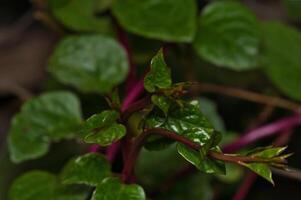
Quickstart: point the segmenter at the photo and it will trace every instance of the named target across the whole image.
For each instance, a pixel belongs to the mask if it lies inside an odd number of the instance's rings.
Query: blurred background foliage
[[[11,118],[17,111],[28,93],[38,94],[42,91],[47,91],[66,88],[77,92],[80,96],[85,118],[107,107],[105,100],[99,95],[88,94],[79,92],[69,86],[63,85],[46,71],[49,56],[58,41],[65,35],[83,33],[98,33],[108,35],[118,40],[118,29],[125,28],[133,56],[132,62],[137,65],[137,73],[142,76],[155,52],[163,45],[168,49],[166,55],[167,63],[171,67],[175,82],[188,80],[206,82],[235,87],[290,99],[301,102],[301,32],[301,0],[243,0],[241,5],[233,4],[234,7],[243,7],[237,14],[242,25],[233,30],[227,28],[223,20],[209,18],[216,12],[220,14],[230,12],[232,8],[216,8],[202,13],[202,20],[197,17],[202,9],[214,0],[198,0],[196,9],[192,0],[188,1],[174,0],[174,3],[188,10],[183,18],[189,21],[163,21],[161,25],[155,24],[143,24],[135,17],[141,14],[134,6],[118,0],[113,8],[114,18],[109,10],[112,2],[108,0],[95,1],[65,0],[51,0],[48,4],[41,0],[1,0],[0,13],[0,199],[7,199],[8,188],[15,177],[31,169],[42,169],[56,173],[71,156],[87,152],[88,146],[74,142],[61,142],[53,144],[49,153],[42,158],[16,165],[9,160],[6,139]],[[204,200],[215,199],[232,199],[247,173],[237,166],[227,165],[228,174],[224,176],[210,176],[194,171],[178,171],[188,164],[176,154],[174,145],[160,152],[143,150],[140,156],[137,168],[138,182],[146,188],[147,194],[154,199],[200,199]],[[290,113],[283,109],[276,109],[230,97],[212,93],[196,94],[202,110],[217,129],[224,133],[223,145],[231,142],[253,125],[257,126],[277,119]],[[301,172],[297,171],[293,178],[274,173],[275,187],[258,178],[245,199],[285,199],[295,200],[300,199]],[[288,142],[289,150],[295,154],[289,161],[290,166],[301,169],[301,137],[299,128],[295,128]],[[156,13],[144,13],[146,21],[160,16],[164,8]],[[258,142],[255,146],[267,145],[273,142],[273,137]],[[231,43],[232,39],[244,33],[241,43]],[[193,45],[186,43],[191,41],[196,30],[199,30]],[[265,25],[271,20],[281,22],[286,25],[273,24]],[[262,44],[261,38],[266,38],[266,44]],[[215,31],[221,31],[221,35],[214,35]],[[116,19],[120,24],[116,31]],[[230,15],[224,19],[232,20]],[[209,48],[214,45],[218,50]],[[264,116],[268,109],[269,115]],[[174,177],[175,172],[179,177]]]

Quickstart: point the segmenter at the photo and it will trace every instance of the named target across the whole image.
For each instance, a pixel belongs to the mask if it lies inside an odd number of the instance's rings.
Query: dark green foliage
[[[248,168],[273,184],[271,167],[286,169],[286,158],[292,154],[283,154],[285,148],[268,146],[239,154],[224,154],[220,146],[229,138],[223,119],[219,116],[216,105],[208,99],[201,98],[197,86],[202,87],[202,83],[188,82],[173,83],[172,78],[193,81],[198,77],[193,67],[201,67],[201,72],[207,75],[204,69],[209,66],[208,80],[220,72],[227,79],[227,74],[241,75],[243,71],[252,70],[259,75],[262,71],[270,80],[274,87],[259,85],[262,91],[271,91],[278,95],[282,93],[295,100],[301,100],[301,36],[298,30],[279,22],[260,22],[252,11],[239,1],[217,1],[203,2],[198,6],[196,0],[61,0],[49,0],[47,9],[57,22],[69,31],[54,49],[49,61],[48,71],[60,82],[77,89],[82,100],[92,93],[97,102],[100,94],[107,101],[108,105],[101,105],[102,110],[91,108],[94,113],[84,112],[84,116],[91,116],[83,120],[79,98],[72,93],[64,91],[49,92],[33,98],[24,103],[19,113],[13,118],[8,138],[8,144],[11,160],[16,163],[41,157],[48,152],[51,142],[58,142],[63,139],[74,139],[74,146],[93,144],[101,148],[92,151],[107,152],[106,158],[102,153],[87,153],[70,159],[57,175],[41,171],[32,171],[22,175],[13,182],[9,194],[9,200],[143,200],[147,198],[142,186],[148,189],[146,193],[157,190],[158,199],[213,199],[211,180],[208,174],[226,182],[232,182],[240,178],[241,172],[231,165],[228,169],[239,172],[229,177],[222,177],[226,172],[225,162],[231,162]],[[198,170],[198,174],[189,175],[181,181],[174,181],[173,186],[160,186],[181,168],[191,164]],[[148,66],[139,65],[156,52],[146,51],[132,56],[131,49],[142,49],[151,42],[151,48],[163,42],[162,48],[154,55]],[[290,14],[294,19],[298,18],[297,3],[289,0],[283,0]],[[177,70],[177,65],[183,65],[188,74],[172,74],[171,69]],[[137,81],[136,73],[145,75],[141,81]],[[132,61],[136,59],[144,60],[137,66]],[[187,50],[187,54],[177,57],[179,53]],[[227,109],[232,110],[237,104],[231,104]],[[253,82],[249,84],[258,88],[258,84]],[[136,159],[137,160],[136,177],[134,176]],[[177,63],[173,67],[166,64]],[[138,47],[130,45],[140,43]],[[136,97],[141,99],[134,103]],[[122,83],[128,78],[127,84]],[[223,100],[217,99],[218,104]],[[241,120],[252,121],[248,118]],[[136,180],[140,185],[134,184]],[[255,101],[252,95],[251,101]]]
[[[157,39],[166,41],[181,42],[188,42],[192,41],[195,33],[196,27],[196,2],[193,0],[185,0],[185,7],[182,0],[166,0],[162,1],[152,0],[114,0],[112,9],[114,16],[118,19],[119,23],[127,30],[145,37]]]

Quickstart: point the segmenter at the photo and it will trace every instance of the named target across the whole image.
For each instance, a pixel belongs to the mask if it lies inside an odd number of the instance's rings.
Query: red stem
[[[150,134],[159,135],[181,143],[194,150],[199,151],[202,147],[202,146],[187,138],[174,132],[161,128],[149,128],[151,129],[146,129],[136,138],[132,144],[132,146],[128,155],[126,159],[125,165],[122,172],[122,178],[125,183],[129,182],[133,172],[135,164],[139,154],[140,150],[148,136],[152,135]],[[240,156],[228,154],[225,154],[213,151],[209,151],[208,154],[211,157],[218,160],[240,164],[243,162],[244,163],[261,162],[272,162],[270,161],[272,160],[263,158],[250,156]]]
[[[282,133],[279,131],[281,131],[292,128],[297,125],[301,123],[301,114],[296,114],[291,116],[283,118],[277,121],[263,126],[248,132],[233,142],[223,148],[223,151],[227,153],[234,152],[248,145],[253,143],[258,140],[274,135],[278,133]]]

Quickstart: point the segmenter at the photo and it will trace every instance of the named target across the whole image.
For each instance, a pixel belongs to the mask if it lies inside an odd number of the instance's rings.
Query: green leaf
[[[197,101],[187,102],[182,101],[180,104],[173,102],[169,110],[167,117],[159,112],[155,109],[147,116],[146,121],[146,127],[151,128],[159,127],[169,129],[167,130],[173,131],[181,135],[187,136],[188,135],[195,135],[197,136],[196,140],[202,145],[209,140],[210,136],[213,134],[214,130],[213,126],[209,122],[203,114],[201,113],[199,105]]]
[[[23,105],[20,113],[15,116],[13,120],[8,138],[8,144],[12,161],[17,163],[25,160],[37,158],[47,153],[51,139],[56,140],[75,137],[75,134],[81,122],[81,112],[79,100],[76,96],[69,92],[59,91],[61,92],[52,92],[46,93],[36,98],[30,100]]]
[[[282,0],[282,2],[284,5],[286,9],[288,14],[289,14],[289,16],[296,20],[300,20],[301,18],[301,14],[300,10],[301,8],[301,0]]]
[[[104,180],[96,187],[96,189],[93,194],[92,199],[93,200],[117,200],[115,199],[122,200],[145,200],[145,194],[141,186],[134,184],[128,185],[122,184],[118,178],[108,178]]]
[[[122,138],[126,133],[126,129],[124,125],[116,123],[116,121],[119,117],[119,113],[115,111],[110,110],[106,110],[99,114],[96,114],[90,117],[83,125],[82,132],[85,136],[85,142],[90,143],[96,143],[102,146],[107,146],[116,141]]]
[[[287,147],[275,147],[267,146],[269,147],[257,148],[248,153],[247,155],[258,156],[256,157],[267,158],[272,158],[277,156],[281,154]]]
[[[112,38],[100,35],[86,35],[82,36],[70,36],[66,37],[59,43],[50,59],[48,70],[61,82],[72,85],[84,92],[91,92],[104,93],[108,92],[116,85],[122,82],[126,78],[128,70],[128,63],[126,53],[122,47]]]
[[[110,166],[106,159],[103,155],[94,153],[89,153],[82,156],[80,156],[69,161],[64,168],[61,174],[61,178],[63,183],[66,184],[83,184],[95,186],[99,183],[105,178],[111,176]]]
[[[167,97],[166,96],[152,95],[151,100],[153,104],[157,106],[167,115],[171,102],[171,100]]]
[[[98,114],[95,114],[88,118],[82,127],[82,131],[84,134],[88,134],[89,133],[95,129],[100,129],[109,126],[113,123],[119,118],[119,114],[117,111],[111,110],[105,110]]]
[[[203,172],[208,173],[226,174],[225,164],[223,162],[212,159],[207,156],[204,157],[200,152],[193,150],[184,145],[185,144],[178,143],[177,147],[179,154],[198,169]]]
[[[57,180],[55,176],[47,172],[39,171],[31,171],[17,178],[12,185],[9,192],[9,199],[12,200],[42,200],[40,199],[47,200],[84,200],[87,198],[87,194],[83,189],[83,192],[76,191],[71,188],[62,187]]]
[[[110,126],[100,130],[95,133],[92,133],[86,136],[85,138],[85,142],[88,143],[96,143],[100,145],[101,146],[107,146],[120,139],[125,136],[126,132],[126,129],[124,125],[115,123]]]
[[[145,37],[167,41],[180,42],[190,42],[193,38],[195,33],[196,25],[196,16],[197,8],[195,0],[185,0],[185,7],[182,0],[116,0],[113,3],[113,13],[121,25],[127,30],[131,32]]]
[[[242,165],[248,168],[265,179],[274,185],[274,183],[272,177],[272,173],[268,165],[261,163],[242,163]]]
[[[14,181],[13,185],[11,187],[9,194],[9,199],[12,200],[36,200],[40,199],[47,200],[52,200],[57,186],[56,185],[56,177],[51,174],[44,172],[38,171],[34,171],[23,175],[18,178],[18,179]]]
[[[144,81],[144,85],[145,89],[149,92],[155,92],[157,88],[158,89],[166,89],[170,87],[172,83],[170,70],[167,66],[164,59],[163,51],[161,48],[158,53],[155,55],[151,61],[151,68],[147,75],[145,76]]]
[[[224,67],[238,71],[251,69],[257,66],[257,59],[260,40],[259,28],[257,20],[254,14],[240,3],[236,2],[226,2],[222,1],[220,2],[215,2],[208,5],[201,14],[199,21],[198,31],[194,43],[194,47],[199,55],[204,59],[218,66]]]
[[[221,133],[217,131],[214,131],[212,135],[210,137],[208,141],[206,141],[206,143],[202,145],[201,150],[200,148],[200,152],[203,157],[207,156],[207,155],[209,151],[212,147],[216,147],[221,141],[222,137]],[[192,138],[193,139],[196,137]]]
[[[14,163],[18,163],[27,160],[38,158],[46,154],[48,151],[50,144],[49,139],[45,130],[44,131],[39,129],[34,128],[30,126],[30,123],[24,115],[17,114],[12,121],[11,128],[8,137],[8,146],[10,154],[10,158]]]
[[[176,103],[171,104],[167,117],[160,115],[160,113],[155,110],[147,116],[146,123],[146,127],[151,128],[158,127],[165,128],[169,130],[177,133],[203,146],[209,143],[208,149],[218,149],[216,146],[220,139],[216,139],[215,134],[215,130],[209,122],[204,116],[201,112],[197,100],[189,103],[185,102],[181,102],[182,106]],[[193,164],[199,169],[207,173],[224,173],[225,167],[223,163],[216,161],[212,160],[206,156],[202,156],[200,152],[190,149],[182,144],[178,144],[177,148],[179,153],[188,161]]]
[[[55,18],[67,27],[75,31],[84,31],[93,32],[91,31],[105,33],[112,32],[111,22],[109,17],[97,17],[96,14],[105,9],[108,8],[109,4],[108,0],[84,0],[86,1],[78,0],[49,0],[50,8]]]
[[[280,23],[272,22],[268,22],[262,24],[264,38],[263,45],[262,66],[265,72],[272,82],[284,93],[290,97],[297,100],[301,100],[301,92],[300,88],[301,82],[301,64],[301,58],[300,54],[301,50],[301,35],[299,31],[293,28]]]

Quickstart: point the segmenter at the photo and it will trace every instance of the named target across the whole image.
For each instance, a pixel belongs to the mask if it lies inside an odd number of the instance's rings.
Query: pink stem
[[[263,126],[248,132],[233,142],[223,148],[223,151],[227,153],[234,152],[256,141],[264,138],[270,136],[277,134],[286,129],[289,129],[301,123],[301,116],[300,114],[296,114],[291,116],[283,118],[277,121]]]
[[[138,81],[130,91],[124,100],[122,105],[121,110],[122,112],[126,110],[129,106],[131,104],[140,96],[144,89],[143,80],[144,79],[142,79]]]
[[[126,34],[122,28],[116,23],[116,29],[118,37],[119,42],[120,42],[126,51],[128,60],[130,67],[129,73],[127,78],[126,89],[127,92],[131,90],[136,83],[137,81],[136,76],[137,72],[136,67],[134,63],[132,53],[128,39]]]
[[[100,150],[100,146],[98,145],[91,145],[89,148],[89,152],[94,153],[98,152]]]
[[[126,83],[126,92],[127,94],[125,98],[121,107],[121,112],[122,112],[128,108],[130,104],[132,104],[140,95],[143,91],[144,87],[143,86],[143,79],[137,82],[136,75],[136,67],[133,61],[132,54],[131,56],[131,51],[128,39],[125,33],[119,25],[117,25],[117,32],[119,40],[119,41],[123,46],[125,48],[130,66],[130,69],[128,77]],[[117,141],[109,146],[107,149],[106,154],[108,160],[112,163],[117,155],[121,145],[121,141]]]
[[[120,147],[120,143],[121,145],[120,141],[115,141],[117,142],[112,143],[108,148],[106,152],[106,156],[108,161],[111,163],[113,163],[114,160],[117,154]]]

